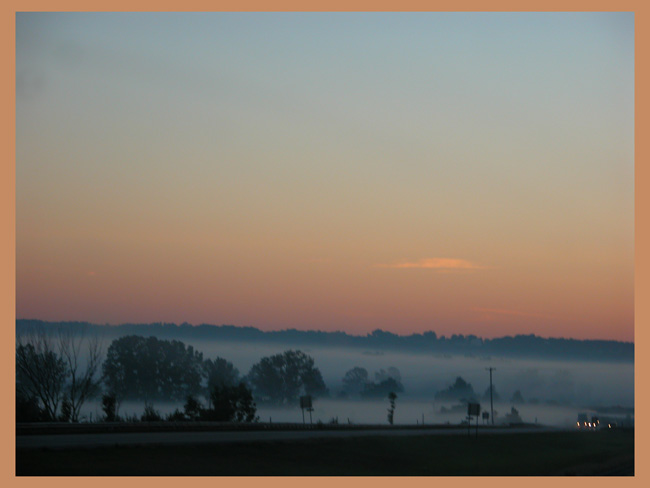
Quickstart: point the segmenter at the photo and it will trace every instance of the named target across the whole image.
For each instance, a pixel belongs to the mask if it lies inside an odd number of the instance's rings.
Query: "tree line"
[[[120,421],[120,404],[126,400],[144,400],[145,408],[140,420],[163,420],[153,406],[156,401],[185,401],[183,410],[178,409],[168,416],[168,420],[202,420],[251,422],[256,420],[256,402],[284,406],[297,405],[300,395],[309,395],[316,398],[329,396],[329,391],[313,358],[299,350],[292,350],[262,358],[244,375],[229,361],[221,357],[204,358],[203,353],[180,341],[133,335],[117,338],[111,342],[102,361],[103,351],[97,338],[63,329],[52,335],[41,331],[28,335],[17,336],[16,353],[16,421],[80,421],[81,406],[89,399],[100,396],[105,421]],[[344,373],[339,398],[388,399],[392,402],[388,419],[392,423],[396,394],[404,391],[400,371],[393,366],[375,371],[373,380],[367,369],[357,366]],[[435,393],[435,400],[442,401],[476,402],[480,396],[461,376],[455,382]],[[514,404],[525,403],[522,394],[518,389],[510,400]],[[490,398],[489,387],[482,395],[483,401]],[[497,402],[500,396],[493,387],[492,398]]]
[[[432,353],[444,353],[482,356],[495,355],[502,357],[550,358],[634,362],[634,343],[609,340],[583,340],[567,338],[546,338],[534,335],[519,335],[494,338],[482,338],[475,335],[454,334],[450,336],[439,335],[433,331],[404,335],[400,335],[378,329],[366,335],[351,335],[341,331],[331,332],[314,330],[308,331],[292,329],[277,331],[263,331],[253,327],[241,327],[229,325],[152,323],[148,324],[124,324],[113,326],[92,324],[83,322],[46,322],[38,320],[18,319],[16,323],[17,334],[24,329],[45,328],[68,328],[74,331],[89,329],[100,333],[110,332],[120,336],[131,335],[153,335],[159,338],[185,340],[215,340],[290,344],[294,346],[313,345],[324,347],[342,347],[369,348]]]
[[[175,412],[174,419],[240,421],[255,421],[256,401],[278,405],[295,405],[300,395],[310,395],[315,398],[327,396],[329,392],[312,357],[298,350],[291,350],[264,358],[252,366],[248,374],[243,377],[232,363],[223,358],[204,358],[202,353],[180,341],[132,335],[113,340],[107,350],[105,360],[101,361],[102,351],[98,340],[63,330],[54,335],[41,332],[17,337],[16,352],[16,403],[17,421],[79,421],[81,408],[87,400],[98,395],[102,395],[102,407],[106,420],[118,420],[120,405],[124,400],[145,400],[145,412],[143,416],[150,420],[160,417],[153,408],[154,401],[186,401],[184,411]]]

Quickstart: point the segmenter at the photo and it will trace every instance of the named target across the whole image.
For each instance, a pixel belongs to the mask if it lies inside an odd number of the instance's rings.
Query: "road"
[[[324,438],[344,438],[374,436],[424,436],[447,435],[469,435],[465,428],[448,429],[424,429],[330,430],[266,431],[223,431],[201,432],[149,432],[70,434],[46,435],[24,435],[16,436],[16,449],[34,449],[43,448],[58,449],[137,445],[181,445],[214,444],[245,442],[289,441]],[[557,432],[563,429],[544,427],[525,427],[505,429],[487,427],[479,429],[478,435],[489,434],[509,434],[551,432]],[[470,435],[476,435],[473,428]]]

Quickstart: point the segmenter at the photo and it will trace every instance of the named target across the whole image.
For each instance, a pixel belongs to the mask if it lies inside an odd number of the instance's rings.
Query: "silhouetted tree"
[[[390,366],[388,370],[382,369],[374,373],[375,381],[373,382],[366,380],[362,383],[358,381],[357,386],[362,386],[360,393],[363,398],[384,398],[391,392],[403,392],[404,388],[401,382],[401,375],[399,371],[396,367]]]
[[[70,330],[61,329],[58,334],[59,348],[61,357],[65,363],[67,376],[66,389],[66,410],[65,414],[66,420],[77,422],[83,405],[87,400],[95,396],[99,389],[100,379],[97,374],[101,359],[101,346],[97,337],[87,338],[83,328],[80,333],[74,333]]]
[[[401,374],[397,367],[391,366],[387,370],[381,369],[375,373],[375,380],[378,384],[385,380],[391,378],[395,380],[399,384],[401,384]]]
[[[153,403],[145,402],[145,407],[142,415],[141,416],[141,421],[146,422],[162,421],[162,417],[158,411],[154,409]]]
[[[58,420],[62,422],[68,422],[72,421],[73,411],[72,401],[68,395],[66,394],[63,399],[61,403],[61,411]]]
[[[434,395],[437,400],[461,400],[470,401],[474,400],[476,396],[471,384],[467,383],[462,377],[457,377],[454,384],[450,385],[447,389],[439,391]]]
[[[102,398],[102,409],[104,413],[104,420],[108,422],[113,422],[118,420],[117,411],[117,402],[116,395],[111,392],[103,395]]]
[[[393,392],[390,392],[388,395],[390,406],[389,406],[387,418],[390,425],[393,425],[394,420],[395,404],[395,400],[397,399],[397,395]]]
[[[251,368],[247,378],[254,390],[257,399],[263,401],[279,404],[297,403],[298,396],[303,393],[311,395],[315,397],[327,395],[328,392],[319,370],[314,365],[314,359],[300,351],[289,350],[281,354],[263,358]]]
[[[204,374],[207,379],[207,392],[212,391],[213,387],[223,385],[230,386],[237,385],[240,380],[239,372],[232,363],[221,357],[218,357],[213,360],[207,358],[203,363]]]
[[[96,375],[100,359],[101,349],[97,338],[86,338],[85,334],[86,328],[82,328],[73,333],[71,329],[61,328],[53,332],[42,329],[17,335],[16,358],[16,389],[24,398],[36,398],[43,406],[47,420],[78,421],[82,405],[98,391],[99,379]],[[59,414],[59,405],[63,409]]]
[[[186,404],[185,402],[184,409],[185,417],[190,420],[197,420],[201,417],[203,408],[200,402],[194,396],[190,395],[187,399]]]
[[[403,387],[395,379],[390,377],[378,383],[367,383],[364,390],[360,393],[363,398],[384,398],[391,392],[403,392]]]
[[[116,394],[118,404],[125,398],[142,398],[148,401],[153,399],[172,400],[185,399],[188,395],[200,393],[203,368],[203,358],[201,353],[179,341],[160,340],[154,337],[145,338],[140,336],[125,336],[113,341],[108,349],[106,359],[103,364],[104,381],[109,390]]]
[[[207,420],[229,422],[233,421],[240,422],[254,422],[258,420],[256,413],[256,406],[251,391],[243,382],[236,386],[214,386],[210,394],[211,404],[211,408],[202,411],[202,417]]]
[[[514,404],[521,404],[525,403],[524,399],[520,391],[521,390],[516,390],[513,395],[510,401]]]
[[[437,336],[435,332],[427,332],[405,336],[378,331],[366,336],[354,336],[341,332],[303,331],[291,330],[266,332],[250,327],[219,326],[204,324],[197,326],[186,324],[151,323],[153,324],[124,324],[109,328],[118,335],[143,334],[169,338],[191,338],[195,340],[220,340],[259,341],[268,340],[277,343],[308,344],[319,345],[328,344],[340,346],[346,345],[361,348],[382,348],[387,347],[404,351],[432,351],[451,354],[475,354],[501,356],[540,357],[568,359],[592,359],[634,362],[634,342],[543,338],[532,335],[520,335],[489,339],[483,339],[470,335]],[[36,320],[17,319],[16,324],[16,332],[39,327],[51,328],[56,325],[74,329],[82,325],[74,322],[48,323]],[[528,391],[535,391],[522,382],[517,383]],[[108,326],[87,324],[96,329],[104,329]]]
[[[37,422],[47,420],[44,410],[40,407],[38,399],[35,397],[25,397],[23,393],[19,389],[16,393],[16,422]]]
[[[304,394],[313,396],[314,398],[328,396],[329,392],[325,384],[320,371],[318,368],[312,368],[306,372],[302,377]]]
[[[505,422],[509,424],[517,424],[522,423],[522,420],[517,409],[516,410],[514,406],[512,407],[511,408],[511,412],[505,415]]]
[[[166,415],[165,418],[166,421],[174,422],[178,422],[187,420],[187,419],[186,415],[177,408],[171,413]]]
[[[17,337],[16,356],[16,391],[21,397],[31,399],[38,399],[43,408],[44,420],[56,421],[59,406],[63,393],[67,374],[65,362],[54,348],[52,337],[42,332],[31,336],[21,336]]]
[[[360,394],[364,390],[365,386],[369,381],[368,371],[364,368],[360,367],[354,367],[346,372],[342,380],[344,391],[349,394]]]

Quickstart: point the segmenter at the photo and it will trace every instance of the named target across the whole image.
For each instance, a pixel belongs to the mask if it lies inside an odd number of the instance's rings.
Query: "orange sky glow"
[[[625,13],[543,14],[24,14],[16,18],[16,317],[98,323],[181,322],[253,326],[265,330],[296,328],[365,334],[379,328],[401,334],[432,330],[440,335],[473,334],[486,338],[518,334],[634,341],[634,15]]]

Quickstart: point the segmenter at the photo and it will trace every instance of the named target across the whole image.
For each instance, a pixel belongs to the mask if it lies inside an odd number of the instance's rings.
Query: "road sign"
[[[468,403],[468,416],[478,416],[480,413],[480,404],[476,403]]]
[[[303,409],[312,408],[312,398],[309,394],[305,396],[301,396],[300,399],[300,407]]]

